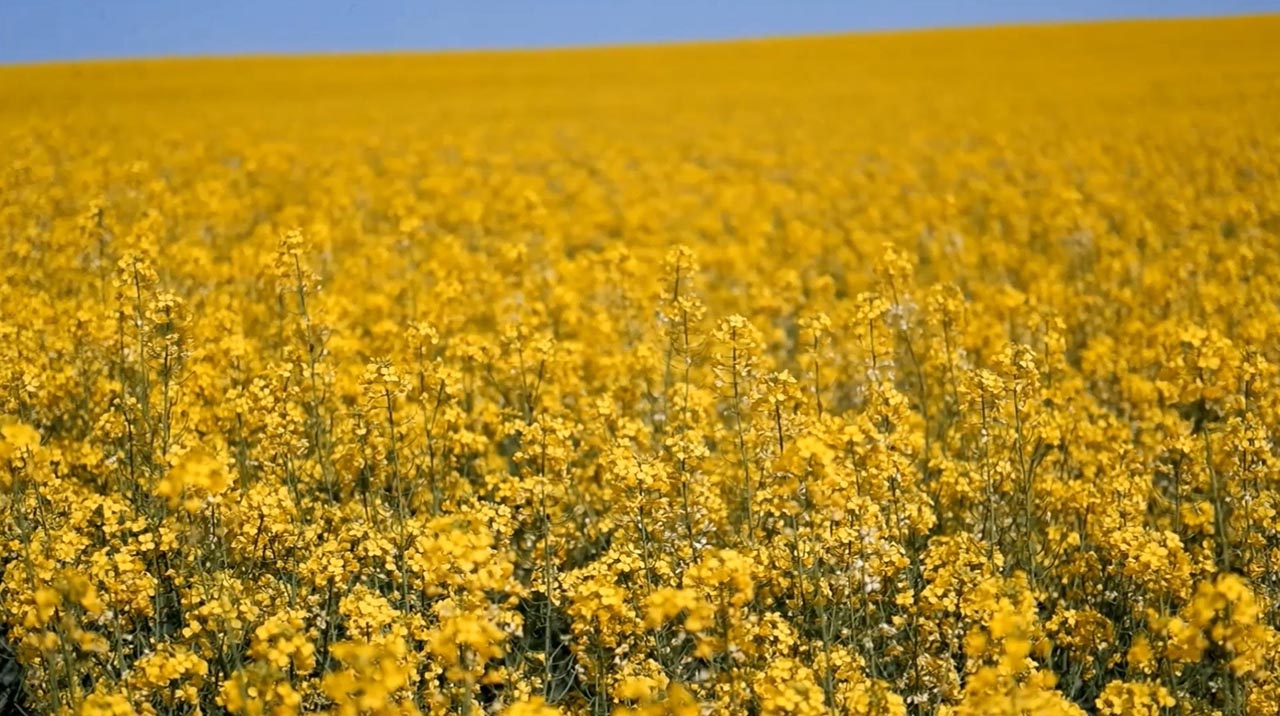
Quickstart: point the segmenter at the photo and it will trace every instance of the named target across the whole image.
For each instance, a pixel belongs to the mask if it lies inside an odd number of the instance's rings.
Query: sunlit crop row
[[[122,63],[0,68],[0,704],[26,713],[94,716],[490,714],[507,716],[1280,714],[1280,41],[1280,19],[1238,20],[960,31],[674,47],[502,54]]]

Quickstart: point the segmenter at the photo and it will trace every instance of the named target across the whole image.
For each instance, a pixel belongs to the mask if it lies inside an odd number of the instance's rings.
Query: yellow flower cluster
[[[0,690],[17,712],[70,716],[358,716],[1053,715],[1237,716],[1280,713],[1280,91],[1280,19],[1268,18],[975,30],[546,53],[152,62],[0,68]]]

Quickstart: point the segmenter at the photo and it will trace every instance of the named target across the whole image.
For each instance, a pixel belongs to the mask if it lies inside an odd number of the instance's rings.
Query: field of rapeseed
[[[1280,20],[1258,19],[957,31],[712,45],[532,53],[120,63],[0,68],[0,712],[81,716],[494,714],[508,716],[1278,714],[1280,702]]]

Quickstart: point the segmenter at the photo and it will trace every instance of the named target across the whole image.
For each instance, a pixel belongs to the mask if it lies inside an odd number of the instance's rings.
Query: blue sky
[[[0,63],[119,57],[526,47],[624,43],[1058,20],[1234,14],[1280,11],[1280,0],[907,0],[867,2],[858,0],[335,0],[0,0]]]

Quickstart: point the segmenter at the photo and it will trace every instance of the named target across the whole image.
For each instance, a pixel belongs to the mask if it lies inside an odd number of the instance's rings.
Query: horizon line
[[[450,57],[484,55],[539,55],[566,52],[622,51],[783,42],[906,35],[939,34],[980,30],[1040,29],[1057,27],[1141,24],[1171,24],[1191,22],[1225,22],[1267,18],[1280,19],[1280,11],[1209,14],[1195,13],[1164,15],[1142,15],[1032,20],[1015,20],[992,23],[963,23],[907,25],[810,32],[678,38],[616,42],[589,42],[560,44],[486,45],[459,47],[426,47],[352,48],[329,50],[224,52],[152,55],[107,55],[68,59],[0,61],[0,70],[88,65],[139,64],[171,62],[230,62],[248,60],[355,59],[382,57]]]

